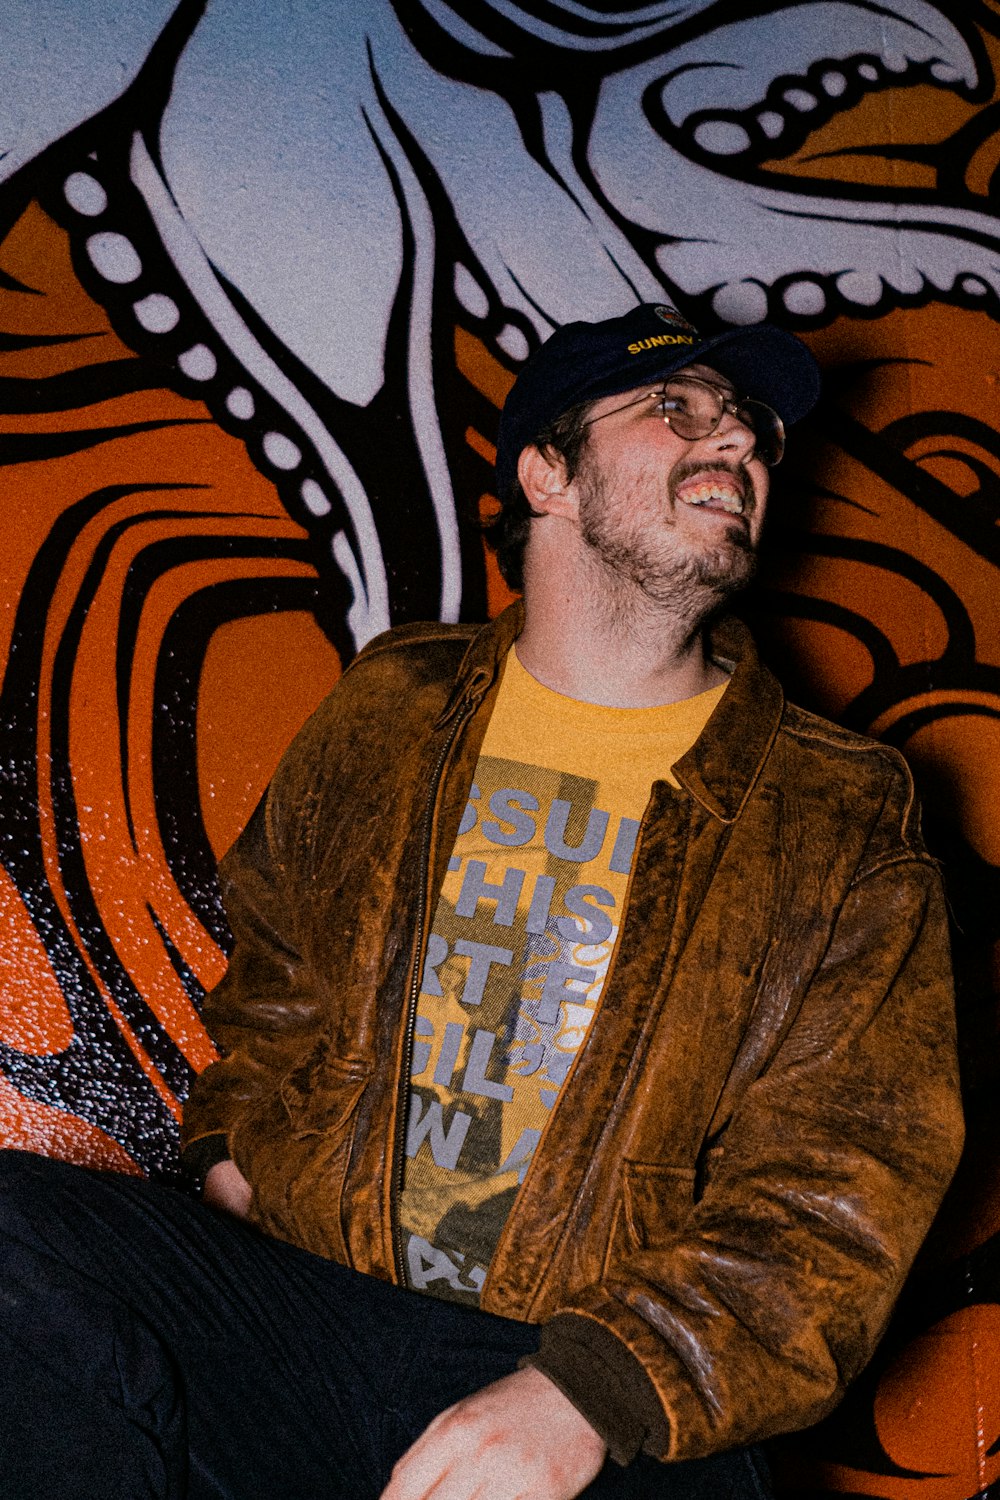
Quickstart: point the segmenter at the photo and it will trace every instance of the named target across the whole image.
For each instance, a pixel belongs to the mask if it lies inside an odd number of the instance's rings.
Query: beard
[[[624,596],[636,589],[652,604],[683,617],[692,624],[712,613],[722,602],[748,585],[756,570],[756,550],[745,524],[737,516],[713,542],[689,543],[670,522],[674,510],[684,502],[664,496],[652,521],[640,505],[624,506],[612,499],[613,483],[584,456],[576,475],[580,493],[579,520],[581,537],[604,584],[624,604]],[[662,472],[652,470],[634,485],[636,499],[665,489]],[[672,488],[705,466],[684,464],[671,475]],[[715,462],[712,472],[725,468],[737,476],[738,469]],[[739,476],[744,489],[749,481]]]

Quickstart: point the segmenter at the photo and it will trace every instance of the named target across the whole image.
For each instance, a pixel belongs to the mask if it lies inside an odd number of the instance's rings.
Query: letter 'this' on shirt
[[[639,826],[654,779],[676,782],[670,768],[694,743],[722,695],[725,685],[670,706],[620,710],[584,703],[553,692],[532,678],[510,651],[429,937],[416,1022],[404,1186],[399,1208],[411,1287],[450,1299],[475,1303],[520,1182],[591,1025],[616,946]]]

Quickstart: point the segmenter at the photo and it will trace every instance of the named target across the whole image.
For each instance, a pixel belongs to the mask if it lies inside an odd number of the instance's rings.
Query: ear
[[[532,510],[540,514],[576,517],[577,503],[575,492],[567,478],[564,460],[558,454],[546,452],[534,445],[529,445],[522,450],[518,462],[518,479]]]

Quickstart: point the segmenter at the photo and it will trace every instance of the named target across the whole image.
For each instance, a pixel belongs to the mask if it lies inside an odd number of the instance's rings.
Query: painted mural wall
[[[827,371],[824,402],[795,435],[774,498],[769,560],[746,610],[792,697],[903,749],[917,774],[952,905],[970,1140],[965,1163],[881,1355],[839,1417],[778,1455],[786,1495],[925,1500],[1000,1496],[1000,1056],[1000,436],[1000,4],[916,0],[670,0],[634,5],[578,0],[208,0],[3,0],[0,58],[0,937],[0,1142],[121,1171],[176,1176],[178,1116],[193,1077],[215,1054],[199,1018],[202,996],[224,970],[228,941],[213,866],[246,821],[285,745],[362,643],[389,624],[417,618],[484,619],[509,598],[482,546],[499,407],[523,358],[564,320],[619,314],[639,300],[671,301],[705,330],[769,317],[806,337]]]

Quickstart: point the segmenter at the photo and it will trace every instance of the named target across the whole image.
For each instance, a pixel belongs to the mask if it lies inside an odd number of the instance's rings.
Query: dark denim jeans
[[[538,1329],[401,1290],[273,1240],[172,1190],[121,1176],[95,1173],[20,1152],[0,1151],[0,1494],[21,1500],[246,1500],[274,1496],[287,1500],[378,1497],[394,1462],[441,1409],[514,1368],[519,1355],[535,1347]],[[759,1453],[743,1451],[691,1463],[665,1466],[644,1457],[624,1469],[609,1462],[585,1495],[626,1500],[766,1500],[770,1493]]]

